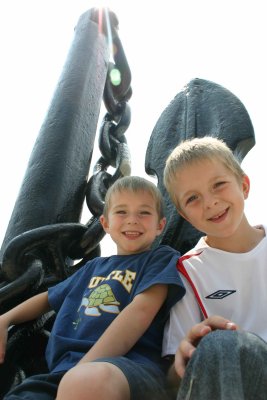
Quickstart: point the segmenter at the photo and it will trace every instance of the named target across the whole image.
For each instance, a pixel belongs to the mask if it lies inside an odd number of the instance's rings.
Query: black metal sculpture
[[[100,253],[99,243],[105,234],[97,218],[102,212],[106,190],[119,177],[130,174],[130,163],[127,143],[124,134],[130,122],[130,109],[127,102],[131,96],[131,73],[118,34],[118,21],[115,14],[104,9],[92,9],[81,16],[76,27],[74,39],[70,51],[48,112],[33,149],[24,180],[1,248],[0,291],[0,314],[24,300],[72,274],[81,265],[73,261],[80,259],[84,262]],[[49,313],[39,320],[10,330],[5,366],[0,366],[0,396],[26,376],[42,371],[46,366],[37,355],[42,354],[53,319],[53,314]],[[89,181],[87,183],[102,97],[107,110],[100,132],[100,143],[101,157],[97,162]],[[80,219],[85,198],[93,217],[86,224],[81,224]],[[107,171],[111,165],[115,171],[112,175]],[[115,82],[113,77],[114,71],[119,76]],[[113,45],[114,53],[110,50],[110,41]],[[32,351],[28,354],[29,344]]]
[[[231,92],[218,84],[202,79],[193,79],[184,88],[173,100],[161,115],[153,131],[148,145],[145,164],[146,172],[150,175],[156,176],[158,180],[158,185],[164,196],[166,209],[167,223],[164,236],[159,238],[157,242],[168,244],[184,253],[196,243],[201,234],[182,218],[177,213],[169,197],[163,184],[163,170],[167,157],[180,141],[194,137],[201,137],[209,135],[221,138],[226,142],[241,162],[245,156],[255,144],[254,129],[248,113],[241,101]]]
[[[124,52],[117,33],[117,17],[111,12],[93,9],[83,14],[77,24],[75,37],[48,113],[34,147],[22,187],[20,192],[1,248],[0,293],[0,313],[70,275],[84,262],[100,253],[99,245],[104,234],[97,218],[102,212],[105,193],[110,184],[121,176],[130,174],[130,158],[124,134],[130,122],[130,110],[127,102],[131,96],[131,75]],[[244,106],[232,93],[215,83],[195,78],[175,98],[161,115],[151,136],[146,155],[145,169],[148,174],[157,176],[159,186],[164,196],[168,223],[164,234],[155,244],[166,243],[184,252],[195,243],[201,233],[196,231],[177,214],[163,186],[162,175],[166,158],[172,149],[183,139],[196,136],[213,135],[223,138],[238,156],[242,160],[255,143],[252,124]],[[11,329],[8,343],[6,361],[0,368],[0,397],[26,376],[46,370],[43,354],[54,317],[52,312],[38,320]],[[101,155],[87,183],[102,96],[107,110],[100,132],[99,144]],[[92,215],[87,224],[80,224],[81,212],[85,198]],[[110,55],[108,43],[109,31],[116,52]],[[114,70],[119,77],[117,82],[111,81]],[[108,172],[110,165],[114,170],[113,175]],[[76,259],[82,260],[75,264]]]
[[[119,177],[130,173],[129,153],[124,133],[130,122],[130,110],[127,102],[131,95],[130,81],[131,75],[117,32],[117,19],[114,14],[93,9],[82,15],[77,25],[74,40],[47,115],[33,149],[24,180],[9,223],[0,253],[1,261],[1,279],[7,284],[0,291],[0,312],[4,310],[6,301],[10,302],[16,295],[16,302],[35,291],[42,284],[48,285],[54,280],[60,280],[73,272],[72,262],[67,263],[65,259],[91,258],[104,234],[97,218],[102,212],[105,193],[109,185]],[[100,136],[100,148],[102,155],[98,161],[89,182],[88,177],[102,97],[108,111],[104,118]],[[93,218],[84,226],[79,223],[85,196]],[[116,68],[120,72],[121,78],[119,84],[113,86],[109,73]],[[116,53],[110,54],[108,41],[112,40]],[[110,165],[115,168],[114,174],[110,175],[107,170]],[[110,61],[112,56],[115,62]]]

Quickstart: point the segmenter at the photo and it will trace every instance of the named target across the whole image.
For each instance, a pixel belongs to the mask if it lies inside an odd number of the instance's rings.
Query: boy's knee
[[[217,330],[210,333],[203,338],[202,339],[197,348],[197,352],[200,357],[200,354],[202,358],[211,357],[214,359],[217,357],[226,356],[226,354],[229,358],[239,356],[237,357],[247,356],[249,357],[252,353],[254,357],[258,350],[261,357],[264,353],[266,358],[267,344],[260,338],[256,335],[252,333],[244,331],[221,330]]]
[[[220,349],[222,345],[227,348],[233,346],[237,343],[237,331],[225,330],[216,330],[211,332],[202,338],[198,346],[198,349],[202,349],[204,350],[209,349],[218,350]]]
[[[64,376],[63,381],[67,380],[72,382],[72,383],[77,385],[90,382],[90,384],[95,386],[99,384],[103,384],[103,381],[108,382],[112,377],[112,365],[107,363],[87,362],[89,363],[84,363],[77,365],[68,371]]]
[[[124,396],[122,398],[127,399],[129,389],[127,380],[123,373],[113,364],[105,362],[90,362],[81,364],[74,367],[65,374],[60,383],[59,387],[57,400],[72,398],[72,391],[75,389],[77,398],[83,398],[85,392],[88,400],[98,398],[98,400],[104,399],[108,397],[111,399],[115,398],[121,399],[119,391],[120,389]],[[78,392],[79,396],[77,396]]]

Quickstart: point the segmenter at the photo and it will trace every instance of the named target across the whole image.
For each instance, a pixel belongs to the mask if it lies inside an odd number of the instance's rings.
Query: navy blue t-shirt
[[[73,367],[85,355],[115,318],[133,299],[136,295],[156,284],[167,284],[169,290],[165,302],[147,330],[134,346],[125,356],[133,360],[144,363],[160,364],[163,330],[170,308],[184,295],[185,291],[176,266],[180,253],[168,246],[162,245],[156,249],[133,255],[116,255],[109,257],[98,257],[88,262],[72,276],[48,290],[48,297],[51,307],[58,313],[50,336],[46,352],[46,358],[50,372],[64,371]]]

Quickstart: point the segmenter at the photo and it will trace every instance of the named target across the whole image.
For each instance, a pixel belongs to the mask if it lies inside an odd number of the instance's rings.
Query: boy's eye
[[[218,181],[220,182],[216,182],[214,185],[215,188],[219,187],[225,184],[227,182],[223,181]]]
[[[150,215],[152,214],[148,211],[140,211],[140,214],[143,215]]]
[[[124,210],[118,210],[114,213],[119,214],[126,214],[126,211]]]
[[[186,200],[186,205],[191,203],[195,200],[197,199],[197,195],[193,195],[191,196],[187,199]]]

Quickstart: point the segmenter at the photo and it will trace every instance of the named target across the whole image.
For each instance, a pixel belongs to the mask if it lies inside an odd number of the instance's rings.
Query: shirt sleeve
[[[186,279],[183,279],[184,285],[186,289],[186,295],[172,307],[170,312],[170,316],[165,326],[164,332],[162,352],[162,356],[173,355],[175,354],[180,343],[190,329],[197,323],[201,322],[202,318],[202,314],[197,302],[193,291]]]
[[[166,311],[170,309],[175,303],[183,297],[185,293],[185,289],[180,275],[177,268],[177,263],[180,256],[179,252],[169,246],[165,245],[162,245],[153,251],[152,250],[150,257],[146,260],[144,268],[144,272],[142,275],[142,280],[138,284],[138,288],[135,294],[138,294],[149,288],[154,285],[159,284],[164,284],[168,285],[168,293],[167,298],[165,302]]]

